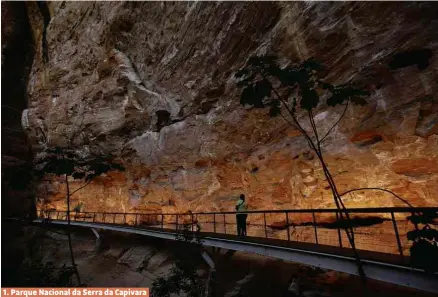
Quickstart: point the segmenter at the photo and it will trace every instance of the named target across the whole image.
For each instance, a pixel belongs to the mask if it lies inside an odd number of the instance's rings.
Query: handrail
[[[264,210],[229,212],[192,212],[176,213],[108,212],[92,212],[48,210],[37,209],[39,218],[43,219],[43,223],[53,221],[66,220],[70,216],[70,220],[121,226],[135,226],[135,228],[157,228],[163,230],[179,230],[187,228],[193,232],[195,228],[199,231],[225,235],[236,234],[245,238],[250,231],[252,238],[266,238],[277,239],[281,241],[313,243],[318,246],[337,246],[342,249],[350,248],[346,239],[340,232],[348,226],[357,228],[356,247],[364,251],[378,252],[387,255],[398,255],[400,261],[404,263],[409,252],[408,233],[408,215],[396,216],[396,214],[420,214],[433,213],[432,217],[438,217],[438,207],[386,207],[384,208],[352,208],[347,210],[351,214],[369,214],[364,216],[352,216],[350,222],[338,217],[340,210],[336,209],[308,209]],[[247,224],[246,217],[237,216],[231,220],[226,215],[245,214],[251,215],[256,213]],[[329,218],[321,218],[320,214],[330,214]],[[277,214],[274,219],[266,214]],[[302,217],[293,214],[307,214]],[[207,219],[201,219],[200,216],[207,216]],[[373,229],[376,225],[380,225],[377,229]],[[237,226],[237,232],[233,229]],[[417,228],[415,222],[413,227]]]
[[[392,213],[390,212],[399,213],[425,212],[434,211],[438,211],[438,207],[413,207],[415,208],[407,207],[385,207],[381,208],[350,208],[346,210],[350,213]],[[93,211],[88,211],[86,212],[79,212],[77,213],[86,214],[103,213],[111,215],[162,215],[206,215],[229,214],[237,214],[237,211],[211,212],[186,212],[182,213],[180,212],[172,213],[150,212],[115,212]],[[286,209],[284,210],[265,210],[243,211],[239,211],[239,213],[254,214],[281,213],[281,214],[288,213],[336,213],[341,211],[337,209]],[[37,209],[38,212],[42,211],[47,212],[67,212],[67,210],[49,210]],[[71,213],[75,213],[75,211],[70,211]]]

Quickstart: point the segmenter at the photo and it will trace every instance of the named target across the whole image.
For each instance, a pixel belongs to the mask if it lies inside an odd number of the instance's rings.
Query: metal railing
[[[339,210],[333,209],[268,210],[247,211],[247,236],[275,239],[288,241],[312,243],[318,245],[326,245],[347,248],[352,247],[343,231],[346,227],[351,226],[354,230],[355,244],[357,249],[390,254],[397,254],[403,257],[409,254],[409,249],[411,245],[407,238],[407,232],[416,228],[407,218],[413,214],[432,213],[438,214],[438,207],[412,208],[397,207],[393,208],[357,208],[348,210],[351,221],[341,220]],[[203,233],[237,235],[236,212],[161,213],[113,212],[80,212],[70,211],[70,217],[71,221],[79,221],[130,226],[138,228],[156,228],[170,230],[180,230],[187,227],[193,231],[199,230]],[[38,210],[40,218],[52,220],[67,220],[67,211],[47,210]]]

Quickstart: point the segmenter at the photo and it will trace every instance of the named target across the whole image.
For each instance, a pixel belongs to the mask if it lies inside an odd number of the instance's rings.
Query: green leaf
[[[302,63],[302,67],[308,70],[313,71],[319,71],[324,69],[324,68],[323,64],[322,64],[314,59],[315,58],[311,58]]]
[[[247,105],[245,104],[252,105],[253,105],[252,100],[253,102],[254,93],[255,95],[254,89],[252,85],[245,87],[242,92],[240,102],[241,105]]]
[[[428,211],[430,212],[425,212],[421,214],[414,214],[413,216],[409,216],[406,218],[414,224],[427,224],[432,223],[437,217],[438,219],[438,212],[434,211]]]
[[[85,180],[86,182],[90,181],[96,177],[97,176],[99,175],[92,173],[90,173],[86,175]]]
[[[364,98],[360,97],[351,97],[350,100],[353,104],[358,105],[359,105],[363,106],[367,104],[367,102]]]
[[[114,163],[112,164],[111,165],[111,169],[122,171],[125,171],[126,170],[124,166],[120,164]]]
[[[319,81],[319,82],[321,85],[323,89],[328,90],[333,90],[334,88],[334,86],[328,83],[322,82],[324,81]]]
[[[268,56],[254,56],[250,57],[248,61],[248,65],[252,65],[257,67],[261,67],[263,68],[271,66],[276,64],[277,58],[277,57],[270,55],[272,56],[266,55]]]
[[[364,97],[369,97],[370,93],[364,90],[355,87],[349,84],[342,85],[336,86],[330,89],[332,96],[326,101],[329,106],[335,106],[339,104],[343,104],[346,100],[350,100],[353,104],[364,105],[367,103]]]
[[[415,230],[407,232],[407,237],[409,241],[414,241],[420,239],[427,239],[432,241],[434,240],[438,240],[438,231],[434,229],[430,228],[424,228],[420,230]]]
[[[268,80],[264,79],[256,83],[255,87],[255,91],[263,100],[266,96],[267,97],[269,98],[271,95],[272,86],[270,82]]]
[[[271,105],[269,112],[269,116],[271,117],[275,117],[281,114],[280,102],[277,100],[276,100],[272,102]]]
[[[76,179],[81,179],[85,177],[85,173],[83,172],[74,172],[72,175],[73,178]]]
[[[243,105],[247,104],[255,107],[256,108],[262,108],[264,107],[263,98],[268,94],[270,94],[270,90],[267,84],[260,82],[259,82],[255,85],[247,86],[243,91],[241,97],[240,104]]]
[[[306,87],[304,87],[301,91],[302,98],[301,99],[300,104],[301,108],[302,108],[306,110],[311,110],[314,108],[316,108],[319,102],[319,96],[317,92],[313,89],[310,89]]]
[[[240,78],[249,74],[249,70],[246,68],[244,68],[236,72],[235,77],[236,78]]]
[[[71,175],[74,171],[74,166],[73,161],[66,159],[61,159],[55,164],[54,164],[56,168],[54,173],[58,175],[64,175],[62,174]]]
[[[335,106],[339,104],[341,104],[345,101],[346,97],[339,94],[333,93],[332,92],[332,96],[328,98],[326,102],[328,106],[334,107]]]

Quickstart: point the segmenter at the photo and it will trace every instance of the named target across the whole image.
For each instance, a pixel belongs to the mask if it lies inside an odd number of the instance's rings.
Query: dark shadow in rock
[[[370,217],[361,217],[351,218],[350,221],[345,220],[335,220],[331,222],[326,222],[314,223],[310,221],[308,222],[294,223],[290,221],[289,226],[295,226],[293,227],[302,226],[315,226],[330,229],[339,229],[337,228],[343,229],[349,227],[357,228],[358,227],[364,227],[376,225],[381,224],[385,221],[389,221],[390,220],[378,217],[368,216]],[[287,224],[285,220],[280,222],[275,222],[268,227],[278,230],[283,230],[287,228]]]
[[[361,218],[359,217],[350,219],[350,221],[344,220],[337,220],[333,222],[327,223],[317,223],[317,227],[318,226],[330,229],[344,228],[351,227],[355,228],[356,227],[364,227],[371,226],[379,224],[381,224],[385,221],[389,221],[388,219],[384,219],[379,217],[375,217],[369,216],[371,217],[365,217]]]
[[[423,70],[427,68],[429,64],[429,60],[432,55],[432,51],[429,49],[420,49],[416,50],[412,50],[399,53],[395,54],[392,59],[389,63],[389,67],[392,69],[397,69],[407,67],[413,65],[417,65],[419,70]]]
[[[51,19],[49,9],[45,1],[37,1],[37,4],[41,14],[43,17],[44,24],[43,25],[42,46],[42,50],[44,62],[46,63],[49,61],[48,50],[48,45],[46,36],[47,30],[47,28],[49,24]]]
[[[158,110],[157,112],[156,110],[157,121],[156,126],[156,130],[159,131],[165,126],[169,124],[170,122],[170,113],[166,110]]]

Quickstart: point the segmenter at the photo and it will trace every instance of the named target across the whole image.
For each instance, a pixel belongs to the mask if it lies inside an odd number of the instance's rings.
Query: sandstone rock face
[[[326,159],[341,192],[357,187],[380,187],[393,190],[414,205],[431,206],[437,203],[436,191],[429,191],[438,184],[438,175],[432,164],[438,159],[437,32],[436,4],[430,3],[342,3],[298,2],[291,3],[117,2],[55,2],[49,4],[50,21],[44,31],[44,19],[32,3],[27,4],[33,31],[37,39],[37,50],[28,87],[29,107],[23,114],[22,121],[38,158],[41,151],[50,146],[70,146],[84,156],[113,152],[122,159],[127,169],[125,173],[108,173],[73,195],[73,203],[81,199],[90,211],[121,211],[148,210],[169,212],[182,211],[232,210],[237,196],[245,192],[250,209],[319,208],[335,207],[319,162],[309,151],[305,139],[280,118],[270,119],[264,110],[245,109],[239,105],[239,91],[235,86],[234,74],[252,54],[276,54],[286,63],[301,61],[314,56],[330,69],[326,79],[334,83],[356,81],[366,86],[372,94],[365,107],[349,106],[345,117],[324,142]],[[404,206],[388,193],[362,191],[344,197],[347,207]],[[41,186],[38,195],[48,207],[64,209],[65,184],[53,177],[48,190]],[[315,120],[322,135],[338,118],[343,109],[318,110]],[[416,168],[418,159],[430,160],[430,164]],[[73,190],[82,186],[84,182],[71,181]],[[47,61],[43,60],[44,44],[47,44]]]
[[[416,159],[402,159],[398,160],[392,164],[393,171],[396,173],[406,175],[408,176],[427,175],[438,173],[438,164],[435,159],[420,158]]]

